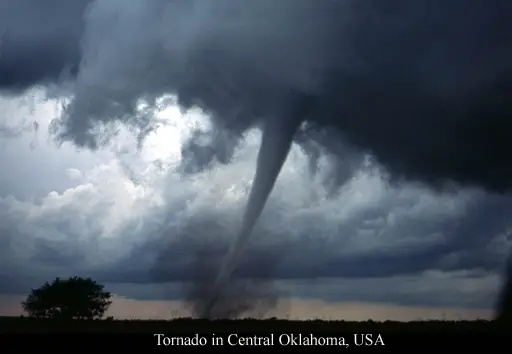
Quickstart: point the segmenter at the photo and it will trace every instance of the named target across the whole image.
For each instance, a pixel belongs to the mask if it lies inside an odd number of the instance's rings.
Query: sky
[[[90,276],[116,295],[109,314],[123,318],[157,318],[189,315],[188,298],[196,278],[226,253],[239,228],[255,172],[264,123],[286,118],[300,95],[300,112],[308,111],[307,121],[330,128],[321,134],[300,127],[274,187],[253,232],[237,274],[249,282],[246,291],[272,293],[269,305],[254,307],[255,314],[290,318],[400,319],[491,318],[512,244],[510,156],[505,152],[511,140],[509,95],[512,51],[508,42],[512,32],[509,22],[488,24],[488,16],[504,13],[508,2],[498,1],[484,14],[481,1],[473,1],[462,16],[458,0],[445,8],[447,18],[433,13],[439,5],[410,5],[396,0],[397,8],[349,8],[324,0],[318,8],[301,0],[293,8],[287,0],[280,5],[264,0],[244,7],[234,0],[223,0],[210,7],[203,2],[132,1],[129,6],[116,0],[53,0],[43,6],[33,0],[0,1],[0,315],[18,315],[20,302],[30,289],[56,277]],[[425,18],[438,24],[447,41],[419,31],[409,41],[399,36],[414,23]],[[371,59],[380,46],[379,35],[388,46],[381,59]],[[354,118],[344,122],[326,116],[338,116],[341,110]],[[474,33],[473,41],[462,41],[459,51],[447,48]],[[375,15],[383,19],[361,27],[361,21]],[[410,87],[408,79],[413,73],[425,75]],[[352,38],[371,39],[362,50]],[[470,63],[460,59],[485,49],[486,56],[473,55]],[[326,72],[342,78],[325,83]],[[331,44],[336,37],[344,40],[335,51]],[[255,57],[266,47],[264,65]],[[390,40],[396,36],[403,39],[402,48]],[[309,12],[315,20],[296,21]],[[262,24],[254,19],[256,14],[268,16]],[[368,59],[363,69],[354,58]],[[333,91],[344,105],[334,104]],[[443,61],[438,52],[452,53]],[[412,46],[413,38],[426,46]],[[424,48],[422,60],[414,53]],[[392,82],[394,90],[382,89]],[[315,27],[320,18],[325,27]],[[255,116],[270,116],[260,122]]]

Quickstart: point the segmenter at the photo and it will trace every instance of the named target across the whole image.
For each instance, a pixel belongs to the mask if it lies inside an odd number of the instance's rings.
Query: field
[[[395,322],[390,321],[382,322],[367,321],[363,322],[331,321],[294,321],[273,319],[265,320],[248,319],[240,320],[217,320],[213,321],[189,319],[178,319],[166,321],[131,320],[105,320],[83,321],[70,321],[64,322],[52,320],[40,320],[18,317],[0,317],[0,332],[37,333],[74,332],[91,333],[212,333],[271,332],[293,332],[332,333],[336,332],[357,333],[381,333],[385,332],[404,333],[435,332],[439,333],[468,332],[494,332],[507,330],[507,326],[500,325],[492,321],[451,321]]]

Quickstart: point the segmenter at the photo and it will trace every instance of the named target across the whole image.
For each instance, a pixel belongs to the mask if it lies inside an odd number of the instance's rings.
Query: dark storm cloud
[[[0,0],[0,91],[22,91],[31,86],[56,81],[65,74],[74,75],[77,71],[80,58],[80,41],[84,27],[82,17],[90,0],[51,0],[42,2],[37,0]]]
[[[112,0],[94,2],[86,18],[87,27],[82,37],[81,20],[86,1],[65,2],[66,6],[32,4],[25,1],[2,12],[12,30],[7,32],[0,67],[4,74],[3,88],[26,86],[57,75],[69,62],[76,61],[76,48],[83,39],[81,67],[87,69],[80,77],[77,94],[60,123],[60,136],[93,147],[94,122],[106,122],[110,119],[127,120],[137,98],[175,92],[183,106],[200,105],[213,115],[215,122],[222,128],[240,132],[263,118],[282,119],[287,106],[307,103],[309,114],[293,118],[331,127],[343,132],[347,140],[359,148],[372,153],[396,176],[422,180],[437,185],[452,181],[502,190],[509,187],[511,167],[510,142],[512,30],[509,18],[512,8],[510,1],[459,0],[449,1],[337,1],[248,1],[222,0],[213,4],[205,1],[171,2],[158,1],[125,3]],[[45,58],[32,66],[33,54],[44,48]],[[199,164],[211,158],[198,153]],[[329,147],[335,138],[320,142]]]
[[[235,149],[238,143],[237,137],[224,131],[217,129],[212,129],[204,130],[198,128],[192,132],[191,136],[181,145],[181,165],[179,169],[182,174],[192,174],[201,172],[207,168],[211,167],[216,163],[227,164],[232,160]]]
[[[309,167],[309,173],[313,176],[317,175],[320,167],[323,167],[321,176],[323,185],[331,195],[335,195],[336,190],[351,178],[355,172],[363,168],[367,157],[352,145],[348,143],[347,139],[338,132],[318,126],[314,124],[305,124],[300,127],[295,136],[295,140],[301,147],[308,157]],[[325,166],[320,166],[323,157]]]

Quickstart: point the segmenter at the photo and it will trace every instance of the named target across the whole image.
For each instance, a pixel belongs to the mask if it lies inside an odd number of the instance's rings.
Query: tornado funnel
[[[298,126],[296,119],[284,120],[268,120],[264,124],[261,144],[257,159],[256,173],[250,193],[245,213],[243,217],[241,229],[231,247],[215,281],[212,296],[204,308],[203,318],[211,318],[211,312],[223,287],[229,279],[236,266],[239,262],[245,245],[250,236],[251,232],[263,209],[288,154],[293,138],[295,132]]]

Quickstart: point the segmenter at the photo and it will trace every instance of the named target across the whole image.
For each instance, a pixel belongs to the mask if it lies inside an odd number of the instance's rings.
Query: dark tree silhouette
[[[26,300],[22,304],[23,309],[32,317],[40,318],[63,319],[98,319],[102,317],[111,303],[111,293],[103,291],[104,286],[97,283],[89,278],[72,277],[66,280],[56,278],[51,284],[47,282],[41,287],[37,289],[32,289]]]

